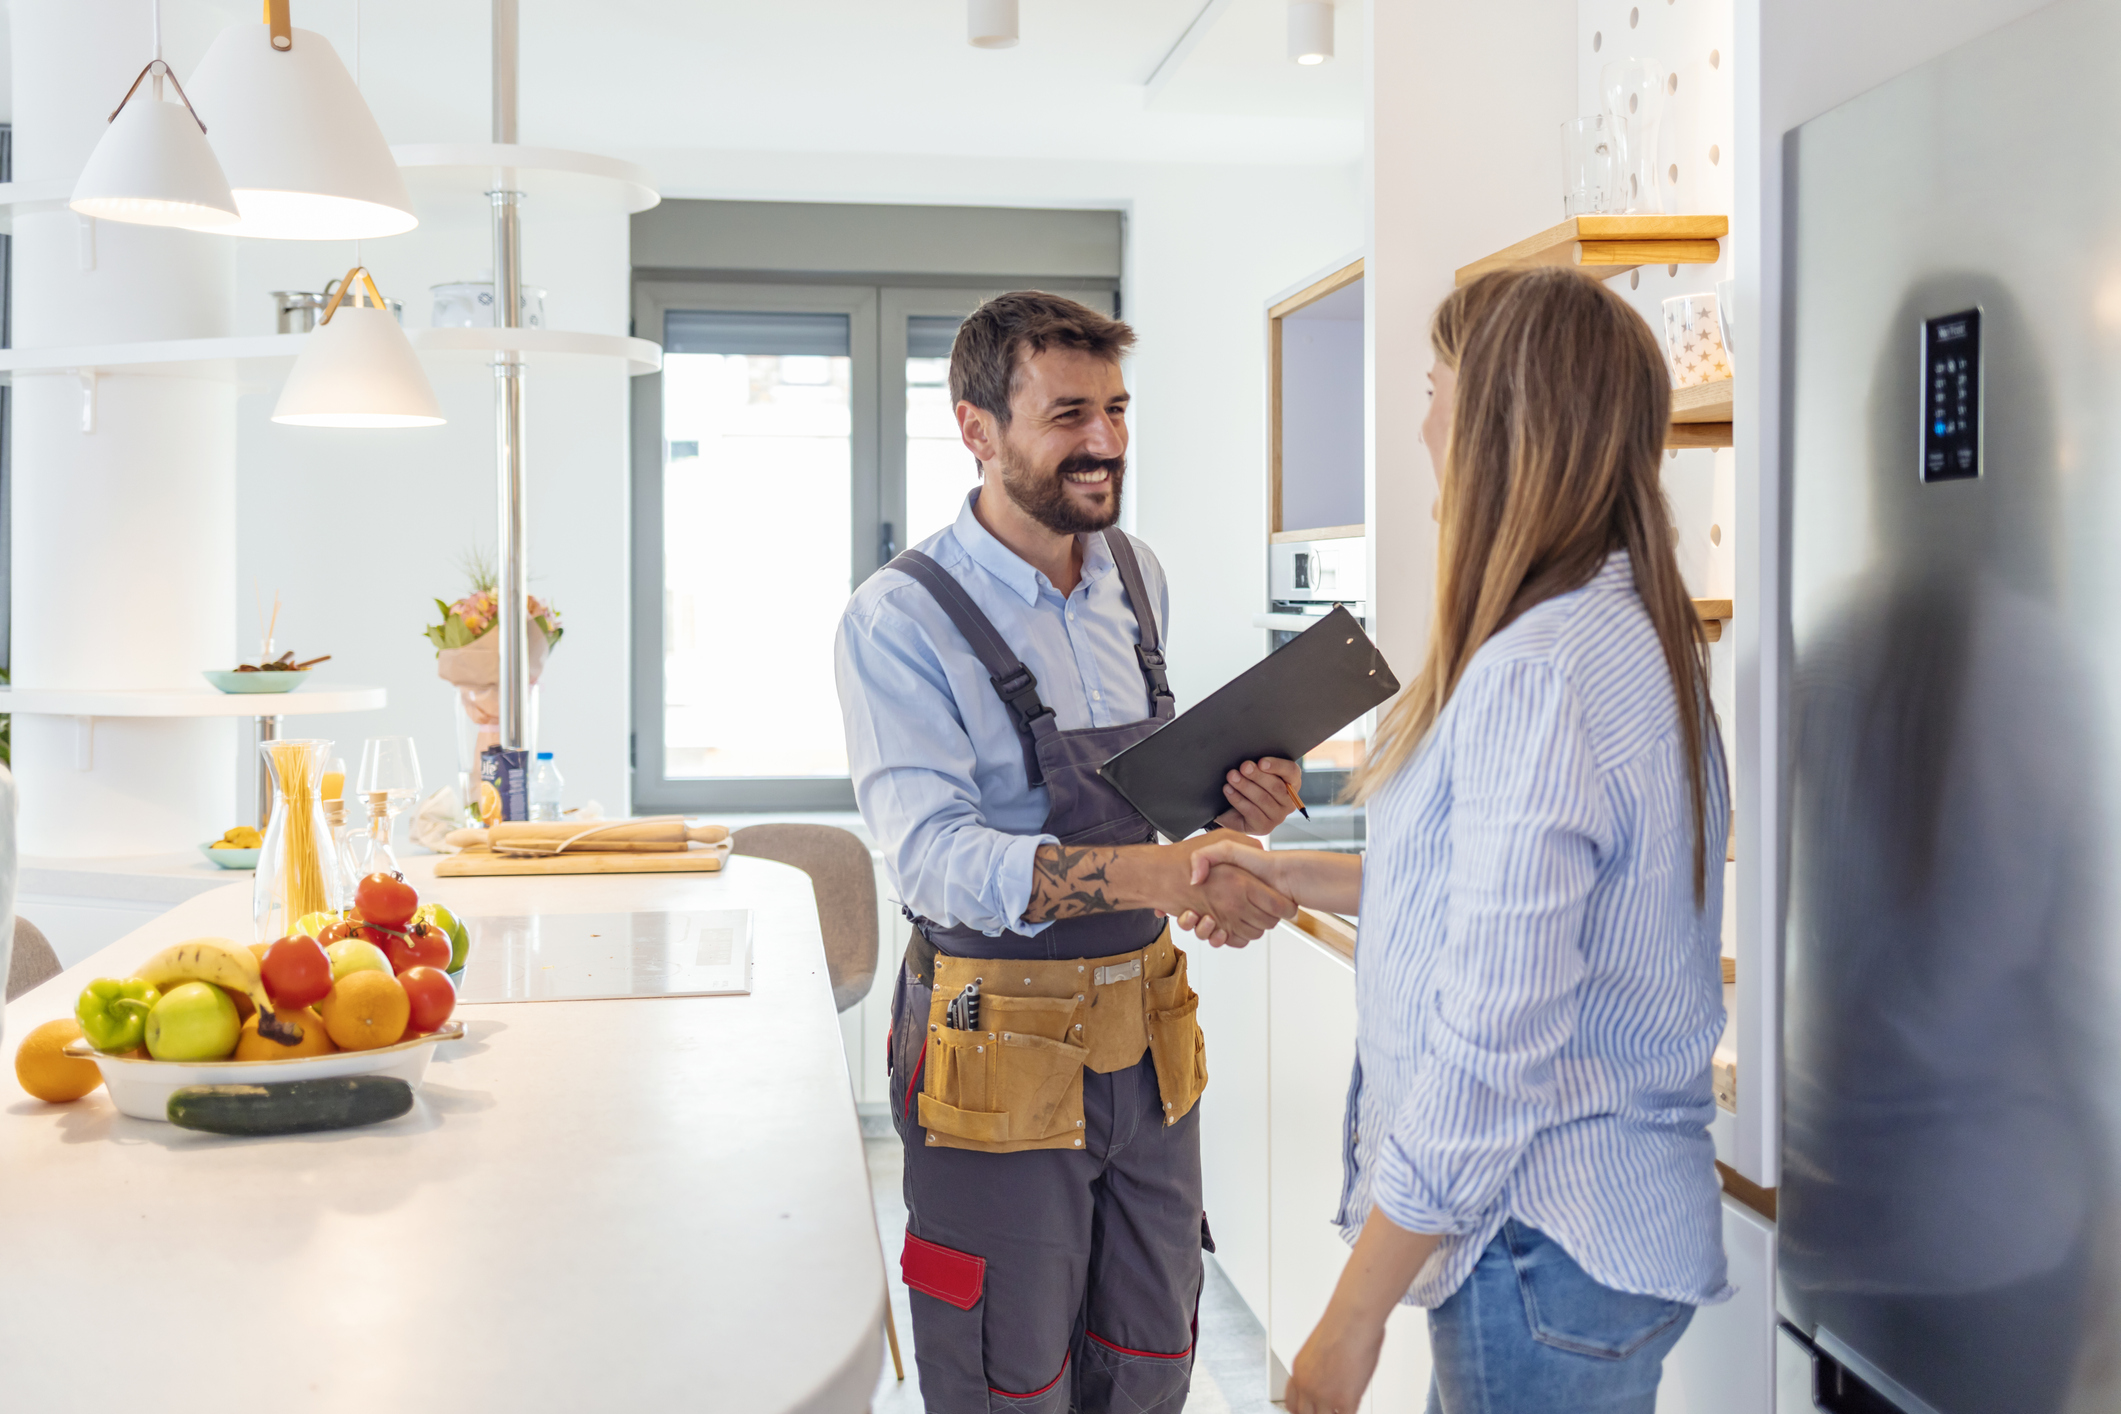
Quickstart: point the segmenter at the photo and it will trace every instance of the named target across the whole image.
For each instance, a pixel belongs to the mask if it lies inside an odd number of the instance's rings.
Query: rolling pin
[[[489,847],[496,849],[534,853],[576,852],[606,850],[622,852],[672,852],[687,849],[691,843],[718,844],[730,837],[728,828],[720,825],[689,826],[682,816],[576,823],[549,821],[505,822],[486,828],[458,829],[447,834],[447,843],[460,848]]]

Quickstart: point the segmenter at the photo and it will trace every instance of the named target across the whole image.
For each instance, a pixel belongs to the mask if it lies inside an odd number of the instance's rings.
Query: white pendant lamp
[[[119,222],[205,230],[233,227],[240,214],[229,185],[208,142],[205,129],[172,71],[162,58],[159,0],[153,6],[154,56],[126,91],[76,184],[68,205],[82,215]],[[176,92],[178,104],[163,102],[164,81]],[[151,91],[143,96],[140,87],[152,77]]]
[[[968,42],[975,47],[991,49],[1014,47],[1018,42],[1018,0],[967,0]]]
[[[1299,65],[1314,66],[1325,62],[1334,56],[1334,6],[1330,0],[1292,0],[1288,7],[1287,22],[1288,56]]]
[[[392,428],[442,425],[445,421],[430,384],[406,336],[388,310],[367,270],[358,266],[348,272],[295,363],[272,415],[273,422],[292,425],[350,428]],[[359,303],[364,291],[373,305]]]
[[[231,234],[278,239],[361,239],[399,234],[418,224],[408,192],[380,128],[329,40],[316,32],[291,28],[287,0],[266,0],[267,22],[255,25],[234,24],[221,32],[196,72],[191,90],[242,217]]]

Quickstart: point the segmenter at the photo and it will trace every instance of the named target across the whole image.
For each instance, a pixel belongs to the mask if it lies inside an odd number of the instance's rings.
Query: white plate
[[[167,1122],[168,1096],[183,1086],[275,1082],[366,1075],[391,1075],[418,1089],[437,1042],[462,1039],[464,1024],[454,1018],[434,1032],[387,1047],[284,1060],[179,1063],[101,1054],[80,1039],[67,1046],[66,1055],[96,1061],[112,1100],[121,1113],[139,1119]]]

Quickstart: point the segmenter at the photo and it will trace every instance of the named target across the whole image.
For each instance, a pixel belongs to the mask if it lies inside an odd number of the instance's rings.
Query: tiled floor
[[[1273,1414],[1266,1392],[1264,1331],[1211,1257],[1206,1258],[1206,1281],[1199,1312],[1199,1344],[1187,1414]],[[895,1380],[887,1354],[872,1408],[875,1414],[918,1414],[922,1410],[907,1293],[897,1274],[897,1249],[907,1221],[902,1195],[902,1155],[899,1140],[888,1135],[865,1140],[880,1232],[884,1240],[892,1306],[906,1366],[905,1382]]]

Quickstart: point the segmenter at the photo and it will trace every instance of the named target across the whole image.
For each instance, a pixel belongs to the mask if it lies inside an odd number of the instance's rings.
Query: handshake
[[[1166,847],[1156,908],[1159,914],[1176,918],[1177,925],[1216,946],[1243,946],[1263,935],[1277,923],[1295,917],[1298,900],[1290,894],[1273,855],[1250,836],[1222,829]]]

